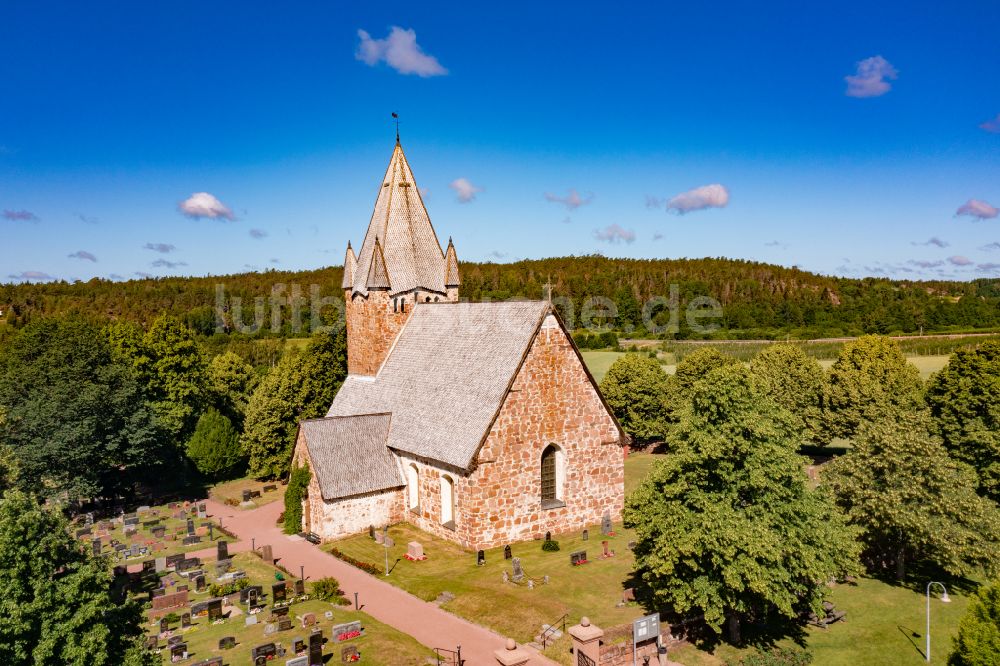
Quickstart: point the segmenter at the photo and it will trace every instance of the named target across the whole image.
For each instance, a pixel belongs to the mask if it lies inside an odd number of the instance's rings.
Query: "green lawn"
[[[140,521],[137,532],[130,538],[125,536],[123,523],[112,521],[112,528],[103,539],[103,554],[113,556],[114,551],[110,544],[112,538],[130,547],[133,542],[149,548],[150,552],[146,555],[124,561],[116,560],[117,564],[134,564],[143,560],[200,550],[210,546],[208,530],[201,526],[206,522],[214,525],[212,536],[217,540],[230,542],[234,540],[218,531],[219,522],[215,519],[209,518],[199,519],[196,513],[190,513],[190,508],[197,506],[192,503],[187,514],[194,522],[197,534],[201,536],[200,542],[185,546],[182,541],[187,534],[187,519],[174,518],[174,514],[183,509],[183,503],[179,503],[177,508],[171,509],[166,505],[151,507],[150,511],[137,515]],[[104,521],[96,520],[92,528],[93,534],[79,537],[89,550],[92,539],[100,533],[100,526]],[[152,534],[153,526],[146,527],[141,523],[158,521],[157,526],[166,527],[163,539],[156,539]],[[163,547],[154,550],[156,543]],[[80,524],[74,529],[80,529]]]
[[[242,490],[260,491],[261,496],[252,500],[253,505],[245,508],[252,509],[283,498],[286,486],[277,481],[262,482],[249,477],[223,482],[216,484],[209,489],[209,496],[215,500],[242,509]],[[264,492],[264,486],[277,486],[276,490]]]
[[[177,623],[172,626],[173,633],[184,636],[192,662],[223,654],[228,665],[235,666],[251,665],[250,649],[258,645],[271,642],[283,644],[289,651],[285,658],[277,658],[274,663],[282,663],[293,656],[290,652],[293,640],[297,638],[307,639],[310,630],[302,628],[299,618],[309,612],[314,613],[327,641],[323,652],[332,655],[328,663],[340,663],[340,645],[331,636],[331,628],[337,624],[360,620],[365,630],[363,636],[349,642],[357,646],[362,655],[362,663],[383,666],[422,666],[434,653],[422,646],[409,636],[375,620],[363,612],[354,612],[352,608],[315,600],[292,604],[289,614],[293,621],[293,629],[264,637],[264,625],[269,614],[269,609],[258,615],[258,624],[247,626],[245,622],[244,607],[226,607],[229,616],[220,624],[213,624],[204,619],[193,619],[192,626],[182,630]],[[234,569],[245,570],[252,584],[261,585],[268,596],[277,570],[254,555],[243,553],[234,556]],[[228,650],[218,650],[218,641],[225,636],[236,636],[236,648]],[[191,592],[189,598],[192,603],[210,598],[208,591],[200,593]],[[209,562],[203,567],[208,578],[214,580],[214,568]],[[146,631],[151,635],[158,631],[158,622],[146,624]],[[187,582],[176,574],[170,572],[165,578],[174,582]],[[169,654],[165,649],[161,653],[163,664],[169,663]],[[290,585],[295,577],[283,574]],[[326,619],[325,614],[328,610],[333,613],[332,619]],[[175,610],[179,616],[187,608]],[[160,646],[166,646],[166,641],[161,639]]]

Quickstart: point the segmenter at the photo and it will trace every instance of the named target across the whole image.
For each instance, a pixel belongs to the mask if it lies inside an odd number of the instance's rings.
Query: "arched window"
[[[408,508],[414,512],[419,512],[419,475],[418,470],[415,464],[411,463],[406,470],[407,476]]]
[[[449,475],[441,475],[441,521],[442,525],[450,529],[455,529],[454,517],[455,511],[455,500],[454,481]]]
[[[426,296],[425,298],[425,302],[431,302],[431,298],[430,296]]]
[[[394,297],[393,302],[393,311],[394,313],[398,312],[398,299]]]
[[[565,473],[564,464],[564,455],[562,450],[554,444],[550,444],[543,450],[540,465],[540,497],[542,508],[554,508],[564,506],[564,494],[563,490]]]

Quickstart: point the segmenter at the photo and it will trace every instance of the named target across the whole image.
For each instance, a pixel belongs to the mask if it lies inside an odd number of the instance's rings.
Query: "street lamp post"
[[[926,593],[926,606],[925,657],[927,662],[931,661],[930,651],[931,647],[930,628],[930,597],[932,586],[939,585],[942,591],[941,601],[948,604],[950,601],[946,587],[942,582],[932,581],[927,584]]]

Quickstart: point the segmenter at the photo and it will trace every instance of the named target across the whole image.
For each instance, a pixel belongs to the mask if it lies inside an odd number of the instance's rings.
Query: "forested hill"
[[[769,264],[721,258],[665,260],[613,259],[595,255],[522,261],[508,264],[462,263],[462,297],[470,299],[544,298],[546,283],[551,279],[553,296],[571,301],[576,316],[587,297],[600,296],[614,300],[619,310],[618,328],[640,325],[639,307],[652,297],[670,297],[671,285],[677,285],[682,308],[696,296],[710,296],[723,304],[723,333],[733,337],[816,337],[874,332],[928,332],[1000,326],[1000,279],[984,279],[967,282],[837,278]],[[204,277],[172,277],[115,282],[97,279],[88,282],[0,285],[0,306],[7,324],[19,326],[34,317],[75,313],[98,321],[122,318],[147,324],[160,314],[171,313],[206,335],[215,332],[217,294],[222,290],[227,311],[234,297],[242,299],[244,321],[252,321],[254,299],[263,299],[266,335],[273,335],[269,299],[275,287],[286,298],[295,284],[302,298],[303,335],[308,335],[310,303],[319,297],[342,297],[340,266],[306,271],[275,271]],[[292,335],[292,312],[286,306],[281,313],[278,335]],[[565,301],[559,307],[568,315],[569,307]],[[682,318],[681,338],[688,335]]]

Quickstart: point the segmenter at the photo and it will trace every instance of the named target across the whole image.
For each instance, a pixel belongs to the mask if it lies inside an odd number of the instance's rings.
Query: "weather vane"
[[[396,127],[396,141],[398,144],[400,140],[399,133],[399,117],[397,112],[392,112],[392,118],[395,119]]]

